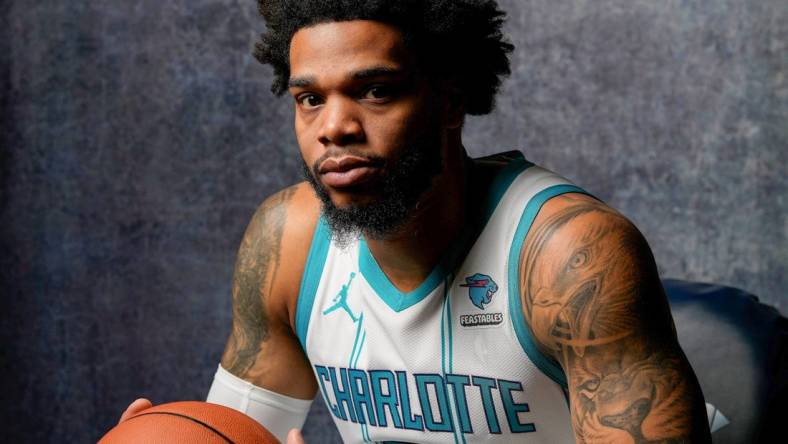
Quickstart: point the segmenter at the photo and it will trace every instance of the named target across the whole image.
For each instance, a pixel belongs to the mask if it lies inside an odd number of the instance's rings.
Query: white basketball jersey
[[[314,370],[321,393],[345,442],[385,442],[450,443],[485,442],[574,443],[565,388],[565,376],[558,365],[538,351],[522,314],[518,273],[520,249],[539,208],[550,198],[568,192],[585,192],[560,176],[527,162],[518,151],[496,156],[508,161],[493,181],[486,201],[473,203],[482,219],[476,234],[457,240],[424,282],[412,292],[401,293],[382,272],[363,239],[341,249],[331,241],[330,230],[322,218],[316,229],[304,274],[296,312],[296,332]]]

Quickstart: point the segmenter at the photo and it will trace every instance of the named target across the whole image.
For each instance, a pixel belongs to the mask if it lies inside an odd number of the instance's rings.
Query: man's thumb
[[[305,444],[305,442],[299,430],[297,429],[291,429],[287,436],[287,439],[286,444]]]

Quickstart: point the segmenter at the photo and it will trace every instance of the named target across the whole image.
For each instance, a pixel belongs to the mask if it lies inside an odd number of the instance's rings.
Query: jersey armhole
[[[321,215],[315,230],[302,277],[296,306],[295,321],[295,332],[306,355],[307,353],[306,342],[311,315],[316,295],[326,260],[331,239],[330,229]]]
[[[524,317],[521,299],[519,268],[520,270],[520,254],[526,237],[541,207],[551,198],[568,193],[579,193],[591,196],[588,192],[574,185],[562,184],[550,186],[539,192],[529,200],[520,218],[509,254],[508,263],[509,307],[510,315],[517,338],[521,346],[532,362],[546,375],[563,388],[567,387],[566,375],[560,365],[552,358],[546,355],[539,350]]]

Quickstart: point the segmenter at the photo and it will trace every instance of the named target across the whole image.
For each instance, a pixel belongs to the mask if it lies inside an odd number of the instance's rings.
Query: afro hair
[[[405,46],[414,52],[422,67],[432,79],[452,79],[462,96],[466,113],[474,115],[488,114],[493,108],[495,96],[504,77],[510,73],[508,54],[514,49],[500,31],[506,15],[493,0],[258,0],[258,8],[266,23],[266,30],[255,47],[254,55],[261,63],[272,65],[275,76],[271,90],[279,96],[286,91],[290,74],[289,59],[289,48],[292,37],[299,29],[322,23],[358,20],[372,20],[392,25],[401,30]]]

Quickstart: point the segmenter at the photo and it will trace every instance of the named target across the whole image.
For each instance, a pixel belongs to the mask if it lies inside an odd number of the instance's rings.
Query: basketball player
[[[345,441],[593,443],[710,442],[703,395],[678,341],[652,254],[642,235],[625,217],[560,176],[526,161],[518,151],[470,160],[460,137],[465,115],[489,113],[502,77],[509,72],[508,54],[512,49],[500,32],[504,15],[493,0],[376,1],[262,0],[258,4],[268,26],[255,55],[275,69],[274,93],[288,93],[295,105],[295,129],[304,164],[305,181],[268,197],[254,214],[240,246],[232,286],[234,325],[207,400],[237,408],[255,418],[281,439],[302,426],[313,398],[320,393]],[[125,415],[150,405],[138,399]],[[288,442],[301,442],[297,431]]]

